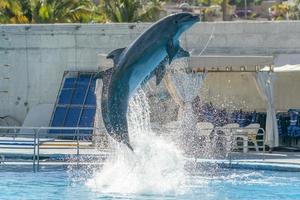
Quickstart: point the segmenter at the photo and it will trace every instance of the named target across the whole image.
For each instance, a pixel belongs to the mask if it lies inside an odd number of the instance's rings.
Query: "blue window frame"
[[[95,91],[96,79],[94,79],[94,73],[78,72],[70,72],[65,74],[62,86],[59,92],[58,98],[53,112],[50,124],[51,127],[93,127],[95,114],[96,110],[96,100]],[[71,130],[51,130],[50,133],[75,133],[75,131]],[[86,130],[84,131],[80,131],[80,133],[90,134],[93,132]]]

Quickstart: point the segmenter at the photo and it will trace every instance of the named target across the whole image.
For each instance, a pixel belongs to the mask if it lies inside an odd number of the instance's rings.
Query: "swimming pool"
[[[2,170],[0,173],[0,199],[7,200],[14,200],[18,199],[27,200],[38,200],[42,199],[53,200],[61,199],[74,200],[121,199],[191,199],[216,200],[231,199],[262,199],[266,200],[285,199],[300,199],[300,172],[290,172],[268,171],[236,169],[217,169],[212,171],[198,170],[187,175],[185,184],[177,188],[175,192],[162,193],[148,192],[130,194],[122,193],[105,193],[100,190],[96,191],[92,189],[86,184],[86,180],[90,178],[91,174],[84,177],[78,173],[83,171],[79,171],[51,168],[53,169],[43,169],[39,173],[34,173],[29,169],[25,171],[23,166],[22,169]]]

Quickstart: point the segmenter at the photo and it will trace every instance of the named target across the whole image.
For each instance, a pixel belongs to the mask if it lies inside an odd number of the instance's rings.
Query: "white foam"
[[[95,173],[93,177],[86,182],[86,185],[94,191],[102,193],[119,193],[123,194],[130,193],[150,193],[177,194],[183,192],[179,189],[185,182],[184,159],[182,154],[172,142],[164,140],[164,138],[156,135],[150,128],[150,112],[146,94],[140,89],[132,99],[130,102],[128,118],[130,138],[131,143],[134,149],[134,154],[123,145],[120,145],[116,150],[115,155],[105,163],[102,170]]]

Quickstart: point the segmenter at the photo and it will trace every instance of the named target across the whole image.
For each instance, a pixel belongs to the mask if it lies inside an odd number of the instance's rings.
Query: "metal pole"
[[[34,140],[33,155],[33,171],[36,172],[36,131],[37,130],[33,129],[34,133]]]
[[[77,139],[77,169],[79,165],[79,137],[78,132],[79,132],[77,127],[76,131]]]
[[[244,13],[245,17],[244,15],[245,19],[247,19],[247,0],[244,0],[244,10],[245,8]]]
[[[232,165],[231,161],[232,157],[231,159],[231,154],[233,142],[232,143],[233,139],[232,128],[230,128],[230,141],[228,142],[230,142],[229,157],[229,163],[230,169]]]
[[[265,132],[262,128],[263,132],[263,160],[265,160]]]
[[[39,135],[40,129],[38,129],[37,136],[37,171],[39,171],[39,167],[40,155],[40,146],[39,143],[40,145],[40,140]]]

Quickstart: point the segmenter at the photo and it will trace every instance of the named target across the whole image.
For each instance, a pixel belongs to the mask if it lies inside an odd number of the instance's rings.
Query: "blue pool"
[[[198,199],[208,200],[229,199],[262,199],[266,200],[287,199],[300,199],[300,172],[259,171],[251,170],[220,169],[211,171],[199,170],[188,175],[186,183],[180,188],[178,188],[178,193],[173,192],[167,193],[138,193],[132,194],[104,193],[101,191],[96,191],[89,188],[86,183],[88,176],[84,177],[75,171],[70,171],[63,169],[44,169],[40,172],[36,173],[31,172],[30,169],[21,171],[17,169],[13,170],[0,170],[0,200],[38,200],[43,199],[52,200],[65,199],[76,200],[113,199]]]

